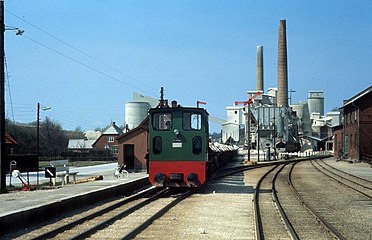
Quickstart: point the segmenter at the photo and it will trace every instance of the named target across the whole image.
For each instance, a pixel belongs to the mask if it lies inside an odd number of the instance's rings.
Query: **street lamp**
[[[40,130],[40,103],[38,103],[37,106],[37,154],[38,158],[40,154],[40,132],[39,134]],[[49,110],[52,108],[50,107],[43,107],[42,110],[44,111]]]
[[[25,31],[21,29],[15,27],[5,26],[5,29],[3,30],[11,30],[15,31],[17,36],[21,36]]]
[[[39,170],[39,166],[40,144],[40,103],[37,103],[37,158],[38,162],[37,167]],[[37,185],[39,185],[39,171],[37,171]],[[45,111],[51,109],[51,107],[43,107],[42,110]]]

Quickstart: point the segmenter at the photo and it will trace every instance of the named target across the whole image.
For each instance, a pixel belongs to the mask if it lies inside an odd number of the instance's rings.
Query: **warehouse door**
[[[124,164],[126,165],[126,169],[134,169],[134,145],[132,144],[124,144]]]

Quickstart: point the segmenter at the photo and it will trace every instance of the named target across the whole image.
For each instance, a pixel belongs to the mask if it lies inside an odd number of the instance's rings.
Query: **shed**
[[[126,164],[126,169],[130,169],[136,171],[141,171],[147,169],[147,161],[146,156],[148,152],[148,127],[149,119],[147,116],[140,124],[139,126],[116,138],[118,145],[118,164],[123,165],[121,164]]]

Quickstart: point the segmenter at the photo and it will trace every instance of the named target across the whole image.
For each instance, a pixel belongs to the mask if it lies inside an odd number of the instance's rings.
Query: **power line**
[[[144,90],[127,82],[122,80],[83,62],[71,57],[63,52],[52,48],[28,36],[23,33],[21,36],[32,42],[57,54],[67,59],[101,75],[125,85],[127,85],[140,91],[144,91]],[[65,41],[58,38],[44,30],[29,22],[9,11],[5,11],[20,20],[24,22],[43,33],[56,40],[62,43],[71,48],[77,52],[117,72],[125,76],[125,77],[143,85],[149,88],[154,89],[154,88],[143,82],[117,69],[90,55],[68,43]],[[49,113],[49,115],[54,115],[63,122],[69,124],[75,124],[79,126],[83,125],[85,126],[89,126],[88,128],[96,127],[96,123],[89,123],[89,121],[84,121],[80,118],[75,118],[64,114],[56,113],[54,109],[53,113]],[[29,111],[26,110],[17,112],[17,116],[21,116],[24,120],[26,116],[31,116]],[[11,103],[13,119],[14,120],[13,104]],[[32,109],[31,113],[35,111],[32,106],[33,111]],[[154,95],[151,91],[150,95]]]
[[[51,48],[42,43],[39,42],[29,37],[24,34],[22,34],[22,38],[23,37],[45,48],[68,59],[85,67],[108,78],[109,78],[118,82],[129,86],[138,90],[143,90],[137,87],[123,81],[117,78],[107,74],[82,62],[75,59],[61,52]]]
[[[68,46],[76,51],[93,60],[117,72],[132,80],[145,86],[151,89],[156,90],[156,89],[149,85],[115,68],[98,59],[68,43],[65,41],[55,36],[40,28],[28,21],[7,10],[4,10],[8,13],[20,20],[28,24],[38,30],[49,36],[58,41]],[[122,83],[126,84],[123,82],[122,82]]]

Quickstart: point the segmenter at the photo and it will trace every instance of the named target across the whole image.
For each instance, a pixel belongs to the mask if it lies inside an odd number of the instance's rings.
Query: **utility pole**
[[[5,93],[4,89],[5,85],[4,62],[4,34],[5,30],[4,19],[4,0],[0,0],[0,53],[1,57],[0,66],[0,119],[0,193],[7,192],[6,187],[6,164],[5,141],[5,97],[4,93]]]
[[[37,167],[39,170],[40,152],[40,103],[37,103]],[[39,185],[39,172],[37,172],[37,185]]]
[[[251,159],[250,158],[251,142],[251,134],[250,129],[251,123],[250,119],[251,121],[250,105],[250,104],[248,101],[247,108],[247,129],[246,129],[247,131],[246,136],[247,136],[248,152],[248,161],[249,163]]]
[[[37,136],[36,134],[37,142],[37,156],[39,160],[40,150],[40,134],[39,136],[40,132],[40,103],[37,103]]]

